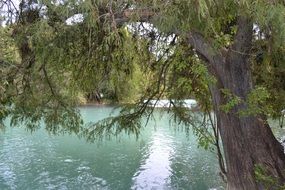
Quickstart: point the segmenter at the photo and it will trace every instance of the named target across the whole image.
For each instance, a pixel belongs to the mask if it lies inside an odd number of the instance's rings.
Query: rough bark
[[[266,173],[279,181],[276,185],[285,184],[285,157],[283,148],[274,136],[269,126],[263,116],[254,115],[242,116],[238,114],[239,111],[247,108],[245,101],[248,94],[253,88],[248,54],[251,47],[252,26],[251,22],[243,18],[239,18],[239,29],[232,47],[226,54],[215,54],[221,58],[215,59],[208,59],[211,72],[215,75],[218,81],[216,86],[211,88],[215,112],[217,117],[217,121],[224,149],[227,172],[227,189],[232,190],[257,190],[264,189],[264,186],[256,181],[254,174],[254,169],[256,165],[261,165],[269,173]],[[227,103],[227,98],[222,94],[221,89],[229,89],[231,93],[240,98],[243,102],[233,108],[233,109],[226,113],[221,110],[221,106]]]
[[[285,170],[285,160],[283,148],[273,135],[271,130],[265,120],[257,116],[240,117],[237,113],[244,105],[236,106],[234,109],[227,113],[220,110],[220,106],[227,102],[220,90],[220,87],[212,87],[212,93],[218,125],[223,145],[225,155],[227,180],[228,184],[227,189],[231,190],[240,189],[248,190],[249,189],[255,190],[256,189],[263,189],[263,187],[257,183],[254,174],[254,168],[257,164],[263,166],[267,170],[269,175],[279,180],[279,184],[284,184],[285,180],[284,172]],[[239,75],[238,79],[247,83],[248,79],[243,75]],[[239,86],[235,86],[233,90],[237,89]],[[235,81],[228,81],[234,83]]]

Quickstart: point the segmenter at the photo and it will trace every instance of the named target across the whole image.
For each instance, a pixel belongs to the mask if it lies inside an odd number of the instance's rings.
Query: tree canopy
[[[1,5],[3,21],[7,25],[1,28],[1,62],[3,74],[1,78],[2,99],[3,116],[7,116],[8,112],[18,116],[19,122],[24,115],[38,122],[41,118],[49,118],[45,110],[60,110],[76,104],[78,95],[82,92],[103,91],[117,100],[122,100],[131,94],[126,92],[132,88],[132,101],[138,101],[150,98],[157,99],[162,98],[181,100],[191,97],[197,99],[204,110],[211,110],[211,104],[208,86],[216,81],[208,71],[204,62],[211,58],[216,52],[230,51],[237,29],[237,15],[242,14],[251,18],[254,30],[254,45],[250,52],[251,65],[256,87],[248,99],[252,105],[246,114],[262,113],[269,114],[274,117],[281,116],[281,111],[284,107],[284,89],[285,85],[284,76],[284,6],[282,1],[200,1],[99,1],[19,1],[19,7],[15,7],[15,2],[2,0]],[[210,43],[210,51],[206,52],[205,43],[194,48],[190,41],[201,43],[198,38]],[[233,95],[227,94],[233,100],[223,107],[228,110],[238,100]],[[40,111],[25,114],[29,109],[36,109]]]

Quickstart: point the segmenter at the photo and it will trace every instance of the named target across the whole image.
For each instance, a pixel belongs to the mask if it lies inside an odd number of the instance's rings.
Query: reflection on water
[[[150,123],[142,132],[141,137],[137,140],[132,136],[128,136],[123,134],[119,140],[115,138],[111,140],[93,144],[88,144],[84,140],[80,140],[73,136],[49,136],[43,129],[31,134],[20,128],[8,128],[6,132],[0,135],[0,189],[59,189],[63,190],[68,189],[113,189],[117,190],[138,189],[154,190],[181,189],[206,190],[212,188],[223,189],[222,184],[218,175],[218,165],[214,154],[208,152],[197,148],[197,144],[193,135],[187,138],[185,133],[173,130],[169,125],[167,117],[162,117],[159,121]],[[81,108],[82,116],[86,122],[98,120],[108,116],[112,108],[103,107],[99,108],[93,107]],[[156,124],[156,128],[152,127]]]
[[[172,174],[171,165],[171,158],[174,154],[174,150],[172,146],[173,142],[172,136],[166,135],[162,128],[160,128],[152,134],[150,144],[146,153],[145,152],[145,157],[142,161],[138,170],[134,175],[133,180],[134,184],[131,189],[149,189],[153,188],[158,189],[158,188],[162,189],[166,189],[169,185],[170,181],[169,181]]]

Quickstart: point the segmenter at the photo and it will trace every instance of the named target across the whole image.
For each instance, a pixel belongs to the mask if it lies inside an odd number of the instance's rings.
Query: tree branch
[[[209,62],[214,63],[216,62],[217,56],[220,56],[221,54],[220,52],[212,47],[210,42],[206,40],[204,36],[201,34],[197,32],[191,31],[186,35],[188,43],[201,55]],[[158,13],[150,9],[127,9],[122,12],[116,15],[115,16],[115,20],[118,25],[121,25],[129,21],[133,18],[138,21],[141,22],[151,22],[151,19]],[[182,35],[180,31],[177,30],[172,32],[177,35]]]
[[[215,75],[216,76],[218,76],[217,73],[224,75],[225,73],[225,62],[226,60],[224,58],[228,51],[223,49],[217,49],[212,46],[211,40],[207,40],[202,34],[196,31],[189,31],[186,35],[181,32],[182,31],[176,30],[172,32],[179,36],[181,36],[186,37],[187,43],[193,48],[194,48],[199,57],[203,59],[207,65],[207,66],[211,73]],[[133,19],[139,22],[146,22],[150,23],[153,18],[153,17],[158,15],[158,13],[150,9],[127,9],[125,10],[119,14],[115,15],[115,20],[117,25],[121,25],[132,20]],[[218,78],[217,80],[221,82],[222,84],[225,82]]]
[[[209,41],[201,34],[197,32],[193,31],[187,33],[187,41],[195,50],[202,60],[204,60],[208,67],[209,71],[217,77],[219,76],[217,73],[221,74],[219,75],[224,75],[225,73],[225,67],[224,69],[225,63],[224,54],[226,54],[227,50],[221,51],[224,49],[216,49],[212,46],[210,41]],[[223,85],[224,81],[220,78],[217,78],[217,80],[221,82]]]
[[[197,32],[191,31],[192,32],[188,32],[187,37],[187,42],[194,48],[196,52],[203,56],[206,61],[210,62],[214,62],[215,56],[218,56],[216,55],[220,54],[218,50],[215,49],[211,46],[209,41],[207,41],[203,35]]]

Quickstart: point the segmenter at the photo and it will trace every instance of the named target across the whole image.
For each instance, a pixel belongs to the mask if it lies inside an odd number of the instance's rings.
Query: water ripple
[[[193,136],[187,138],[183,132],[175,132],[169,128],[168,118],[162,118],[157,122],[155,130],[151,124],[143,131],[139,140],[122,134],[119,141],[115,139],[98,144],[87,144],[84,140],[80,140],[73,136],[49,136],[42,129],[35,133],[31,134],[20,128],[12,128],[0,135],[0,189],[57,189],[61,190],[70,189],[82,189],[123,190],[130,189],[137,190],[141,189],[146,190],[170,190],[182,189],[205,190],[211,187],[220,187],[218,189],[222,189],[222,185],[217,176],[218,166],[215,156],[201,149],[197,149],[197,144]],[[106,112],[111,110],[89,108],[84,111],[84,119],[90,122],[97,113],[100,117],[107,116]]]

